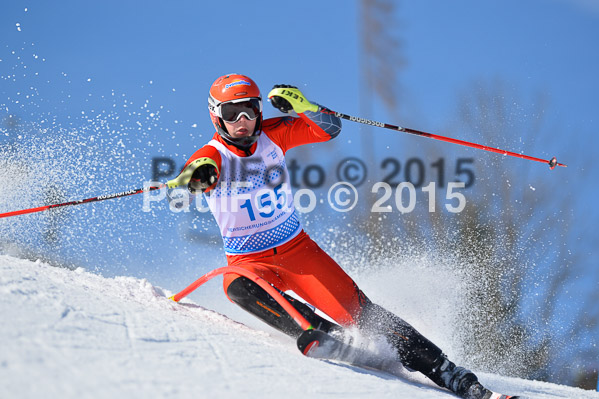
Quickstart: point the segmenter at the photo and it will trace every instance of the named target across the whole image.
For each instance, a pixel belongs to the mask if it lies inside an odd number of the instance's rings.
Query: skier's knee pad
[[[268,311],[274,315],[279,315],[282,313],[286,313],[280,304],[275,299],[256,283],[249,279],[241,276],[232,281],[227,288],[227,295],[229,299],[243,308],[255,314],[253,310],[257,304],[260,309]]]
[[[239,305],[241,305],[246,302],[252,297],[257,295],[260,290],[264,291],[256,284],[247,278],[239,276],[230,283],[226,289],[226,294],[230,300]]]
[[[300,327],[278,302],[256,283],[245,277],[238,277],[228,285],[226,295],[235,303],[244,309],[273,327],[287,334],[297,338],[303,331]]]
[[[293,319],[275,299],[256,283],[245,277],[238,277],[231,282],[227,288],[227,296],[235,303],[247,311],[262,319],[265,322],[291,336],[299,336],[303,331]],[[340,328],[339,326],[320,316],[311,308],[300,300],[294,298],[283,292],[279,291],[283,297],[287,301],[315,328],[327,332]]]

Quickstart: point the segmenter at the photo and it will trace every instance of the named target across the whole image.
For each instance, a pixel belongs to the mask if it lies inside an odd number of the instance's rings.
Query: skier
[[[249,270],[273,285],[314,327],[326,333],[332,332],[346,326],[356,326],[367,333],[384,335],[396,350],[398,358],[406,367],[421,372],[437,384],[466,399],[484,399],[500,397],[482,386],[472,372],[449,361],[439,348],[399,317],[371,302],[339,265],[313,241],[303,229],[294,206],[284,156],[287,151],[300,145],[331,140],[341,132],[341,121],[332,112],[306,99],[296,87],[277,84],[269,94],[272,105],[284,113],[295,111],[299,118],[289,116],[262,120],[262,95],[255,82],[245,75],[230,74],[218,78],[211,86],[208,99],[210,115],[216,131],[212,139],[192,155],[177,178],[169,182],[169,186],[186,185],[192,194],[203,192],[220,229],[228,264]],[[230,300],[275,328],[295,338],[304,332],[268,293],[248,278],[233,274],[224,274],[224,290]],[[320,317],[310,307],[286,294],[290,290],[335,320],[339,325]]]

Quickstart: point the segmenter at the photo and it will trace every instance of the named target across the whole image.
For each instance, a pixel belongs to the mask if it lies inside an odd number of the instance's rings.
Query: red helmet
[[[225,141],[243,149],[246,149],[256,142],[261,131],[262,113],[262,102],[260,90],[254,81],[247,76],[236,74],[230,74],[219,77],[211,86],[208,99],[210,115],[213,123],[219,134]],[[252,136],[239,139],[231,137],[224,124],[224,121],[233,122],[239,119],[243,114],[250,120],[257,119],[256,126]]]

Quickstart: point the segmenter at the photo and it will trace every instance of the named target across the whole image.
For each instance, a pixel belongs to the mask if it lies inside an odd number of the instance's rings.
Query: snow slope
[[[432,386],[417,374],[411,374],[408,379],[340,364],[302,357],[292,339],[253,329],[191,302],[177,304],[168,299],[170,293],[143,280],[128,277],[106,278],[78,269],[74,271],[0,255],[0,310],[3,322],[0,326],[0,398],[92,398],[137,397],[152,398],[172,397],[189,398],[306,398],[414,398],[451,399],[453,395]],[[536,399],[563,398],[599,398],[599,393],[568,387],[485,374],[478,375],[489,388]]]

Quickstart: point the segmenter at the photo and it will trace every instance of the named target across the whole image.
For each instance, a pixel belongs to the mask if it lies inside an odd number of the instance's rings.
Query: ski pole
[[[556,157],[547,160],[526,155],[508,151],[470,142],[421,131],[380,122],[368,119],[348,115],[338,112],[329,110],[325,108],[321,112],[331,113],[340,118],[355,122],[397,131],[447,142],[497,153],[510,156],[548,164],[552,170],[557,166],[567,167],[567,165],[557,162]]]
[[[118,193],[102,195],[90,198],[55,204],[9,212],[4,213],[0,213],[0,218],[9,217],[19,215],[34,213],[56,208],[68,206],[101,201],[115,198],[119,198],[137,194],[161,189],[167,186],[166,184],[161,184],[157,186],[152,186],[146,189],[142,188],[138,189],[134,189]]]
[[[189,164],[185,168],[175,179],[171,180],[166,183],[162,183],[157,186],[152,186],[146,189],[142,188],[129,190],[124,192],[114,194],[110,194],[84,199],[57,204],[47,205],[39,207],[4,213],[0,213],[0,218],[10,217],[13,216],[38,212],[61,207],[80,204],[100,201],[128,196],[150,191],[159,190],[166,187],[170,189],[187,184],[191,178],[197,166],[203,162],[202,159],[198,159]]]

